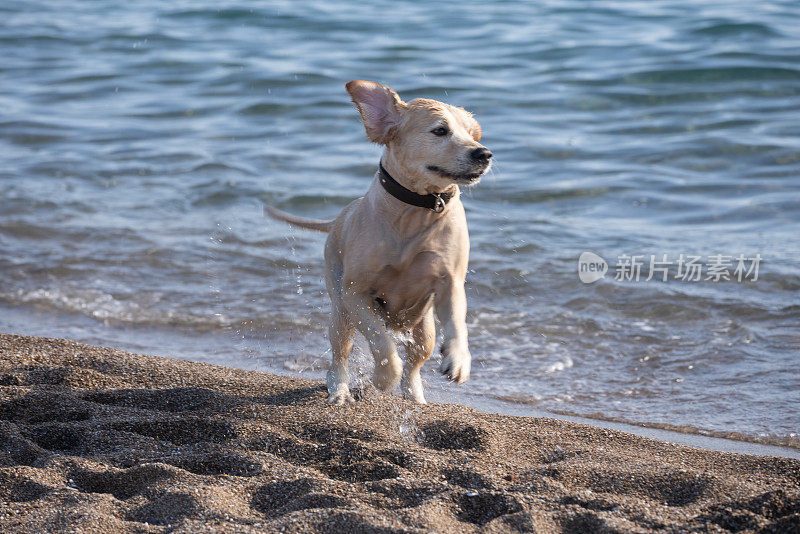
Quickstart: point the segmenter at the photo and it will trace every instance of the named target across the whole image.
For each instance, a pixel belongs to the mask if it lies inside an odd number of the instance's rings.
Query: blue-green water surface
[[[467,291],[474,376],[458,390],[478,398],[492,397],[541,409],[797,444],[800,418],[800,5],[793,1],[731,2],[648,1],[342,2],[71,1],[10,0],[0,7],[0,330],[66,337],[148,352],[320,377],[329,363],[321,236],[264,219],[260,206],[266,202],[305,216],[330,218],[366,190],[381,151],[367,141],[343,84],[352,79],[381,80],[408,99],[424,95],[473,110],[495,155],[494,171],[463,196],[473,242]],[[672,261],[686,255],[761,258],[757,279],[680,281],[674,264],[667,282],[638,280],[614,280],[620,256],[664,256]],[[590,250],[611,264],[605,279],[587,286],[578,279],[577,259]],[[447,401],[456,387],[444,384],[431,361],[424,376],[432,398]],[[360,343],[353,357],[355,378],[369,375],[370,359]]]

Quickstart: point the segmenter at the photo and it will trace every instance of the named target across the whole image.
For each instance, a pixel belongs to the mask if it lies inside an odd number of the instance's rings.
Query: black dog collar
[[[379,180],[384,189],[391,195],[403,202],[414,206],[426,208],[436,213],[440,213],[444,211],[447,203],[456,194],[453,192],[421,195],[406,188],[396,181],[384,168],[381,161],[379,163]]]

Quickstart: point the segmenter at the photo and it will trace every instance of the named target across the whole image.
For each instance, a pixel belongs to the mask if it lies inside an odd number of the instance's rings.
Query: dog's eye
[[[449,132],[447,128],[443,127],[438,127],[430,132],[437,136],[444,136],[448,134]]]

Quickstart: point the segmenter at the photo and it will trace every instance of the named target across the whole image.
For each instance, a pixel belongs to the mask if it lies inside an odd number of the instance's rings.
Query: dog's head
[[[391,89],[375,82],[363,81],[350,81],[346,87],[358,109],[370,140],[376,143],[386,145],[388,157],[415,189],[431,192],[444,190],[454,184],[469,185],[477,183],[482,175],[490,169],[492,153],[478,142],[481,137],[481,127],[471,114],[464,109],[430,99],[416,99],[406,103]]]

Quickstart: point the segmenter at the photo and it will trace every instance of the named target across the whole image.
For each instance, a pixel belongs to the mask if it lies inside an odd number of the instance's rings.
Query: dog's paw
[[[465,345],[454,340],[449,340],[444,343],[441,349],[442,357],[442,362],[439,368],[439,372],[447,376],[450,380],[460,384],[468,380],[470,375],[471,365],[471,355]]]
[[[423,393],[419,392],[410,391],[410,390],[403,389],[403,397],[408,400],[410,400],[418,404],[427,404],[426,400]]]
[[[419,404],[428,404],[424,396],[423,390],[419,375],[417,375],[416,380],[404,380],[401,384],[401,390],[404,398],[415,402]]]
[[[355,403],[355,399],[350,392],[348,386],[341,384],[336,390],[329,392],[329,396],[326,400],[327,403],[337,405],[343,405],[348,404]]]
[[[389,392],[400,382],[402,373],[402,360],[395,354],[394,354],[380,361],[376,361],[376,365],[374,371],[373,382],[376,388],[384,392]]]

